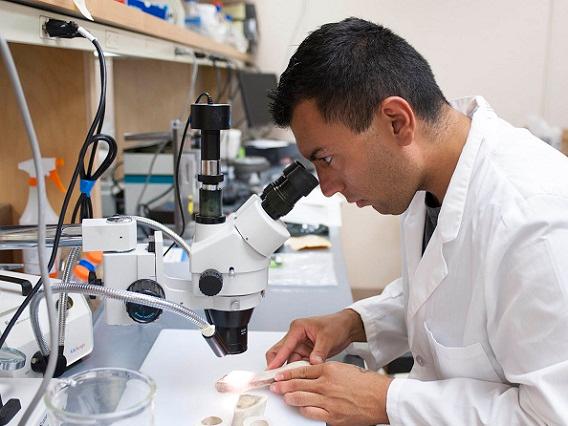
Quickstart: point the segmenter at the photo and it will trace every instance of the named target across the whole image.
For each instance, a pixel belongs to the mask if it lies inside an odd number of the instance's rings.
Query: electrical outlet
[[[49,36],[45,28],[45,25],[48,20],[53,18],[51,18],[46,16],[40,15],[39,20],[39,34],[40,38],[52,40],[56,40],[56,38],[52,37]]]

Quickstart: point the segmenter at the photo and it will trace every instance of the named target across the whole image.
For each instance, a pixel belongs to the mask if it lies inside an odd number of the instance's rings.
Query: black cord
[[[105,158],[98,168],[93,172],[84,169],[84,161],[81,161],[79,173],[82,181],[91,181],[93,182],[99,179],[102,174],[110,167],[116,157],[118,149],[115,140],[110,136],[102,134],[96,134],[85,144],[88,146],[93,144],[91,151],[91,158],[93,158],[92,152],[96,152],[96,146],[100,140],[107,143],[109,151]],[[72,223],[75,223],[78,211],[80,213],[80,219],[91,218],[93,217],[93,210],[91,198],[89,192],[81,192],[74,209],[72,216]]]
[[[95,39],[93,42],[100,58],[104,58],[99,61],[99,70],[101,78],[101,92],[99,102],[99,106],[88,135],[83,146],[80,156],[80,172],[81,181],[87,181],[94,182],[110,167],[117,155],[118,149],[116,142],[112,137],[101,133],[103,124],[106,107],[106,93],[107,81],[106,68],[103,51],[98,42]],[[72,223],[76,223],[77,213],[80,213],[80,219],[93,218],[93,208],[89,190],[85,192],[82,191],[76,203],[72,216]],[[108,153],[103,161],[97,169],[93,172],[93,167],[95,162],[99,140],[105,142],[108,146]],[[85,171],[84,160],[87,148],[92,145],[88,166]]]
[[[187,132],[191,121],[191,115],[189,115],[187,119],[185,124],[181,142],[180,146],[176,160],[175,171],[175,182],[178,208],[179,208],[182,223],[180,231],[178,234],[182,239],[185,231],[186,225],[184,208],[181,199],[181,195],[179,181],[179,172],[181,160],[183,153]],[[173,241],[164,254],[164,257],[171,250],[176,243]],[[204,93],[200,94],[195,103],[198,103],[200,98],[205,94],[206,94],[209,100],[211,99],[209,95],[204,92]]]
[[[140,207],[143,213],[146,217],[148,217],[149,211],[149,207],[154,203],[160,200],[170,193],[174,188],[174,185],[171,185],[168,189],[164,191],[160,194],[145,203],[140,203]]]
[[[209,104],[213,104],[213,99],[208,92],[202,92],[198,97],[194,103],[198,104],[203,96],[207,97],[207,103]]]
[[[175,170],[175,181],[177,196],[177,202],[181,217],[182,225],[179,233],[177,234],[182,238],[185,231],[186,226],[185,215],[183,205],[181,199],[181,195],[179,181],[179,172],[181,160],[183,153],[186,137],[189,126],[191,122],[191,115],[189,115],[186,121],[178,154],[176,161]],[[208,92],[202,92],[197,98],[194,103],[196,104],[200,102],[201,98],[205,96],[208,104],[212,104],[213,100]],[[164,254],[164,256],[171,250],[176,243],[173,241]]]
[[[79,175],[84,166],[84,160],[87,150],[92,143],[93,145],[93,150],[90,157],[93,158],[98,140],[105,140],[108,144],[107,137],[114,142],[116,156],[116,143],[110,136],[97,134],[97,138],[94,139],[95,130],[100,131],[104,117],[106,89],[107,81],[106,68],[104,55],[101,47],[97,40],[92,40],[98,54],[100,68],[101,88],[99,103],[95,117],[90,127],[83,145],[80,151],[79,156],[63,201],[59,216],[50,257],[48,264],[48,270],[51,270],[55,262],[62,232],[63,224],[69,205],[69,203]],[[0,337],[0,349],[4,345],[7,338],[17,321],[32,299],[39,290],[43,284],[42,279],[39,279],[35,286],[15,312]],[[108,168],[114,159],[114,156],[110,161],[106,161],[110,155],[112,141],[109,145],[109,154],[99,169],[92,176],[100,177],[106,169],[103,169],[103,164]]]

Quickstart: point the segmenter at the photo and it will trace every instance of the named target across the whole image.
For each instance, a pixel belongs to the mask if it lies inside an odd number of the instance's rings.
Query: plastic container
[[[171,15],[171,11],[169,5],[150,2],[143,0],[127,0],[127,5],[138,9],[146,13],[156,17],[163,20],[168,20]]]
[[[199,9],[196,0],[184,0],[185,18],[185,24],[186,28],[190,29],[190,30],[198,32],[202,32],[201,18],[199,14]]]
[[[81,425],[100,426],[104,425],[123,426],[154,426],[154,402],[156,390],[156,384],[151,378],[139,372],[131,370],[118,368],[101,368],[86,371],[61,380],[51,382],[44,398],[50,426],[77,426]]]
[[[216,9],[214,5],[210,4],[203,3],[199,3],[196,5],[200,20],[200,32],[205,35],[210,36],[215,32],[216,20]]]
[[[229,28],[225,15],[223,11],[223,7],[221,2],[215,2],[215,7],[216,11],[215,16],[216,24],[214,28],[214,32],[212,35],[215,40],[222,43],[226,42],[227,37]]]
[[[242,28],[242,24],[235,22],[232,16],[227,14],[226,17],[227,33],[226,38],[226,42],[236,48],[239,52],[245,53],[248,49],[248,41],[245,37]]]
[[[33,159],[29,159],[18,164],[18,168],[29,175],[28,182],[29,187],[28,194],[28,201],[19,221],[19,225],[37,225],[39,221],[37,197],[38,192],[37,187],[37,179]],[[65,189],[61,181],[57,172],[57,167],[63,166],[63,160],[52,158],[42,158],[42,166],[44,175],[49,179],[64,193]],[[22,249],[23,255],[24,271],[29,274],[40,275],[39,258],[37,248]],[[46,199],[45,214],[46,224],[51,225],[57,224],[58,220],[58,215],[53,209]],[[50,277],[56,277],[59,263],[60,252],[59,250],[56,260],[50,272]]]

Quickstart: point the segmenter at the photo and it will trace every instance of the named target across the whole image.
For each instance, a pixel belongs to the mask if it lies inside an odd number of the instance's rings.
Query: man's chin
[[[397,214],[392,211],[392,208],[388,208],[390,207],[381,204],[375,203],[369,203],[370,206],[376,211],[383,215],[390,215]]]
[[[402,210],[399,208],[394,208],[394,206],[388,206],[382,205],[375,203],[370,203],[373,209],[383,215],[393,215],[397,216],[403,214],[406,210],[407,209]]]

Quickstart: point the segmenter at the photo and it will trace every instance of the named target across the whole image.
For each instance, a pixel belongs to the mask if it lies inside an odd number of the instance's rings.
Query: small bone
[[[243,426],[270,426],[270,424],[267,418],[262,416],[252,416],[254,417],[249,417],[244,420]]]
[[[245,420],[250,417],[263,415],[267,404],[267,396],[263,395],[249,394],[242,394],[239,399],[235,408],[232,422],[232,426],[243,426]]]
[[[262,402],[263,397],[260,395],[246,394],[244,394],[239,397],[236,408],[240,410],[246,410]]]
[[[281,372],[310,365],[308,361],[297,361],[285,365],[279,368],[255,373],[249,371],[237,370],[231,372],[219,379],[215,385],[217,391],[222,393],[227,392],[243,392],[248,390],[267,386],[274,382],[274,377]]]
[[[210,416],[201,420],[201,421],[198,426],[221,426],[225,425],[225,424],[221,418],[216,416]]]

